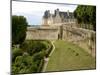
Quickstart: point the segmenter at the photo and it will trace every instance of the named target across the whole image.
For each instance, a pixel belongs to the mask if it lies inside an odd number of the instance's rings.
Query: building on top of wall
[[[42,25],[47,26],[58,25],[67,24],[76,23],[76,19],[74,18],[74,14],[72,12],[66,11],[68,12],[62,12],[58,10],[60,9],[56,9],[54,12],[54,14],[52,14],[51,15],[50,10],[46,10],[44,13],[42,21]]]

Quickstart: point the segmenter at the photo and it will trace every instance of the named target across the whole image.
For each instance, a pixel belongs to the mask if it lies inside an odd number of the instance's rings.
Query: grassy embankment
[[[49,60],[46,70],[46,72],[51,71],[57,71],[72,70],[87,69],[95,69],[95,58],[94,58],[89,54],[82,48],[81,48],[78,46],[74,44],[67,42],[68,41],[57,40],[56,42],[55,40],[54,46],[55,44],[55,49]]]

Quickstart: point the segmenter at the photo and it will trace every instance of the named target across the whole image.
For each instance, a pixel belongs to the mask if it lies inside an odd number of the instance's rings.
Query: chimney
[[[48,17],[50,17],[50,10],[48,10]]]
[[[56,15],[59,14],[59,9],[57,7],[56,11]]]

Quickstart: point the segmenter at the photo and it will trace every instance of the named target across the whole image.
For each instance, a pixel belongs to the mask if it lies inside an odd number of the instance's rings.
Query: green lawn
[[[54,42],[55,48],[55,49],[52,55],[51,56],[46,69],[46,72],[51,71],[58,71],[71,70],[86,69],[95,69],[95,65],[96,67],[95,62],[95,58],[94,58],[83,49],[78,46],[68,42],[66,41],[58,40]]]

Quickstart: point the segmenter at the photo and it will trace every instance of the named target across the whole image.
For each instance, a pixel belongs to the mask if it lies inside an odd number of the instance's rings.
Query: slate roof
[[[63,18],[61,17],[66,18],[73,18],[74,16],[75,15],[71,12],[69,12],[69,14],[66,12],[59,12],[60,17]],[[48,10],[46,11],[45,12],[43,18],[49,18],[50,16],[55,17],[56,16],[56,12],[55,14],[50,14]]]
[[[48,10],[47,9],[44,13],[43,19],[44,18],[49,18],[50,16],[50,14]]]
[[[73,18],[73,16],[74,16],[72,12],[69,12],[69,14],[66,12],[59,12],[60,17],[64,16],[62,17],[67,18]]]

